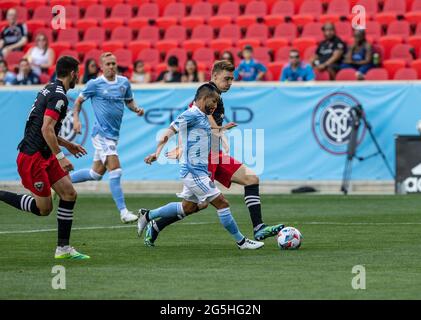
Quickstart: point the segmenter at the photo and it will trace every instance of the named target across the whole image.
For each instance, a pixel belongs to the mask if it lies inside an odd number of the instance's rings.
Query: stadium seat
[[[27,23],[28,17],[28,9],[22,6],[15,6],[14,8],[16,9],[17,13],[17,21],[20,23],[25,22],[23,23]],[[1,15],[1,11],[0,13]]]
[[[406,61],[401,59],[389,59],[384,61],[383,62],[383,68],[384,68],[388,71],[389,77],[389,79],[393,79],[396,72],[398,70],[406,67]]]
[[[220,29],[218,37],[210,42],[210,47],[215,50],[218,51],[222,51],[226,48],[230,47],[240,39],[241,35],[241,31],[238,25],[234,24],[229,24],[225,25]]]
[[[76,59],[79,59],[79,55],[78,51],[69,49],[61,51],[60,55],[57,55],[57,59],[61,57],[62,56],[70,56]]]
[[[124,49],[118,49],[114,51],[112,51],[116,57],[117,62],[118,66],[125,67],[131,69],[132,67],[132,59],[133,61],[132,53],[130,50]]]
[[[281,0],[283,1],[277,1],[273,6],[271,12],[271,14],[264,17],[265,23],[267,26],[271,27],[275,27],[282,23],[287,19],[291,19],[294,14],[294,5],[291,1],[285,0]],[[274,76],[276,76],[275,73]]]
[[[80,14],[79,7],[73,5],[69,5],[65,7],[66,21],[66,25],[70,26],[74,26],[74,25],[79,18],[80,18]]]
[[[409,44],[416,49],[417,53],[420,48],[421,50],[421,23],[418,23],[415,34],[414,35],[409,37],[408,40],[408,44]]]
[[[175,48],[170,50],[166,53],[165,60],[166,62],[170,56],[175,56],[178,58],[179,66],[182,68],[184,68],[185,63],[187,60],[187,52],[182,48]]]
[[[45,21],[37,20],[29,20],[31,21],[27,21],[26,24],[29,34],[33,34],[37,29],[43,28],[46,26],[46,22]],[[5,26],[8,24],[7,21],[4,21],[5,23],[4,27]]]
[[[292,43],[292,42],[297,36],[297,28],[295,24],[289,23],[280,23],[275,29],[273,37],[267,40],[266,46],[271,47],[272,43],[281,40],[283,44],[285,40],[288,43]],[[273,49],[275,49],[274,46]]]
[[[160,16],[162,16],[163,15],[168,4],[176,2],[176,0],[156,0],[152,1],[154,2],[158,5],[160,12]]]
[[[139,52],[143,50],[144,49],[151,48],[151,42],[147,41],[142,41],[136,40],[128,43],[127,44],[127,49],[131,51],[132,53],[132,57],[134,58],[138,56]]]
[[[156,19],[156,21],[157,25],[161,28],[166,29],[177,24],[179,20],[181,20],[185,15],[186,10],[185,5],[186,4],[180,3],[169,3],[165,8],[163,16],[160,17]]]
[[[233,41],[230,39],[224,38],[226,39],[215,39],[211,41],[209,47],[215,51],[219,52],[221,51],[225,51],[225,49],[233,46]]]
[[[211,26],[207,25],[202,25],[195,27],[192,32],[192,34],[189,40],[185,40],[183,43],[183,47],[188,51],[192,52],[199,48],[205,47],[206,44],[210,42],[213,38],[213,29]]]
[[[212,16],[213,12],[212,4],[208,2],[204,2],[203,1],[195,3],[194,3],[191,10],[190,15],[181,19],[181,25],[187,28],[191,29],[199,25],[201,25],[208,21]]]
[[[400,44],[404,41],[403,40],[400,36],[383,36],[382,38],[381,36],[378,42],[383,47],[384,53],[385,58],[387,59],[391,56],[390,55],[391,50],[395,45]]]
[[[309,46],[305,51],[303,56],[301,57],[302,61],[308,62],[309,63],[315,55],[317,48],[317,46]]]
[[[8,9],[12,7],[16,7],[21,5],[21,0],[4,0],[0,2],[0,10],[3,9],[4,9],[5,12]]]
[[[405,13],[405,20],[412,24],[416,24],[421,23],[421,0],[414,0],[410,11]]]
[[[280,62],[287,63],[289,62],[289,58],[290,50],[293,48],[291,47],[282,47],[276,51],[275,60],[276,62]]]
[[[335,28],[337,36],[341,38],[344,42],[351,43],[349,42],[353,41],[353,31],[351,23],[348,22],[350,21],[340,21],[336,23],[335,24]]]
[[[379,9],[378,4],[378,0],[360,0],[356,2],[356,5],[362,6],[365,8],[366,16],[367,20],[371,19],[378,13]],[[351,13],[349,17],[349,20],[353,20],[351,19],[355,16]]]
[[[140,42],[142,41],[146,43],[147,43],[147,47],[154,46],[155,46],[156,42],[159,41],[160,36],[159,33],[159,28],[155,26],[146,26],[142,28],[141,28],[137,36],[137,37],[136,41]]]
[[[49,47],[54,51],[56,57],[60,56],[61,52],[65,50],[69,50],[72,49],[72,46],[70,42],[54,42],[50,44],[49,43]]]
[[[373,68],[368,71],[365,76],[365,80],[373,81],[378,80],[376,81],[383,80],[381,81],[390,79],[389,78],[389,76],[387,70],[383,68]]]
[[[266,66],[271,62],[270,49],[266,47],[257,47],[253,49],[253,57],[258,61]]]
[[[124,3],[126,1],[124,0],[100,0],[100,3],[106,7],[107,8],[115,8],[113,7]]]
[[[280,78],[282,70],[285,64],[284,62],[280,61],[281,62],[277,61],[275,62],[271,62],[267,64],[267,67],[270,72],[271,72],[273,79],[273,81],[278,81]]]
[[[53,32],[51,28],[46,28],[42,27],[37,29],[33,32],[33,39],[35,39],[36,35],[40,33],[43,33],[48,39],[49,43],[52,43],[53,41]]]
[[[322,41],[324,39],[324,35],[322,29],[323,24],[319,22],[310,22],[303,27],[303,30],[301,35],[300,38],[313,38],[318,42]]]
[[[25,7],[30,10],[34,10],[39,7],[46,6],[48,5],[48,1],[46,0],[26,0],[24,3]]]
[[[320,1],[318,0],[305,0],[302,4],[300,8],[299,12],[300,13],[293,16],[292,19],[297,26],[301,26],[319,19],[319,18],[322,13],[322,6]]]
[[[321,72],[317,70],[314,70],[315,74],[315,77],[317,81],[330,81],[330,77],[328,72],[327,71]]]
[[[347,68],[345,69],[341,69],[336,75],[336,80],[339,81],[353,81],[357,80],[356,77],[356,70],[351,68]]]
[[[132,28],[133,29],[139,29],[150,24],[150,22],[154,22],[159,16],[159,6],[155,3],[144,3],[139,6],[139,8],[136,17],[132,18],[128,21],[128,26]]]
[[[397,70],[395,74],[393,79],[396,80],[417,80],[418,78],[418,76],[417,71],[411,68],[402,68],[398,70]]]
[[[100,57],[102,53],[102,51],[97,49],[92,49],[85,54],[83,58],[83,64],[89,59],[94,59],[98,65],[99,63]]]
[[[345,19],[349,16],[350,12],[350,5],[348,0],[331,0],[329,3],[328,8],[326,14],[321,15],[319,19],[320,23],[333,22],[333,23],[337,22],[343,18],[345,18]]]
[[[200,64],[203,71],[203,68],[209,69],[214,60],[215,56],[213,50],[209,48],[201,48],[197,50],[193,53],[193,58],[197,63],[199,67]]]
[[[177,25],[173,25],[175,26],[171,26],[166,30],[165,35],[163,40],[160,40],[156,42],[155,47],[161,52],[167,51],[173,48],[175,48],[179,46],[182,42],[186,40],[186,31],[185,27]]]
[[[102,45],[102,44],[105,40],[105,29],[104,29],[100,27],[91,27],[84,33],[84,37],[82,42],[79,42],[75,44],[75,50],[83,54],[87,53],[88,52],[93,49],[96,49]]]
[[[42,27],[49,26],[53,16],[51,9],[51,7],[47,6],[38,6],[34,11],[32,18],[26,22],[27,27],[29,32],[32,32],[39,27],[42,26]]]
[[[390,58],[393,59],[401,59],[405,60],[407,64],[410,64],[412,62],[413,58],[411,52],[413,49],[410,45],[406,44],[397,44],[399,45],[395,45],[391,50]]]
[[[104,20],[106,16],[106,11],[104,6],[98,4],[94,4],[94,5],[89,6],[86,10],[84,17],[76,21],[75,26],[77,28],[83,31],[88,29],[94,27],[98,26],[100,22]]]
[[[303,38],[301,37],[294,40],[293,39],[292,46],[295,48],[299,51],[301,57],[302,56],[303,56],[305,52],[305,50],[309,47],[317,45],[317,41],[313,38]]]
[[[73,1],[71,0],[49,0],[48,4],[49,4],[50,7],[53,7],[57,5],[65,6],[66,7],[72,5]]]
[[[253,47],[258,46],[262,45],[261,44],[266,42],[269,33],[268,28],[265,24],[260,24],[256,23],[251,25],[247,28],[246,34],[244,38],[237,41],[237,46],[241,48],[248,44],[252,45]]]
[[[248,27],[256,22],[256,19],[261,18],[263,18],[267,13],[267,6],[265,2],[263,1],[250,1],[246,6],[245,10],[244,15],[239,16],[236,20],[236,23],[241,27]]]
[[[240,8],[238,3],[236,2],[223,2],[219,7],[218,11],[216,15],[211,17],[208,22],[213,28],[220,28],[225,25],[229,24],[239,16],[240,12]]]
[[[387,32],[386,36],[398,36],[402,37],[404,41],[406,41],[410,34],[410,26],[408,22],[404,20],[400,20],[398,21],[394,21],[389,24],[387,28]]]
[[[110,40],[103,43],[102,48],[105,51],[109,51],[113,52],[118,49],[123,48],[124,48],[125,44],[129,44],[131,42],[132,38],[132,29],[128,27],[123,27],[121,26],[116,28],[112,31]]]
[[[59,30],[57,38],[56,43],[60,43],[60,42],[64,43],[68,43],[69,45],[73,45],[77,43],[79,41],[79,37],[78,30],[75,28],[65,28],[67,29],[63,29]]]
[[[158,50],[157,49],[149,48],[147,49],[145,49],[140,52],[137,57],[137,60],[141,60],[146,64],[153,68],[160,63],[160,55]]]
[[[12,51],[6,56],[5,60],[10,70],[14,70],[18,65],[20,61],[23,57],[24,56],[24,52],[20,51]]]
[[[421,78],[421,59],[417,59],[417,60],[412,61],[411,66],[410,64],[411,68],[412,68],[417,71],[418,77],[420,80]]]
[[[79,8],[85,10],[90,6],[96,4],[98,4],[99,0],[76,0],[75,3]]]
[[[375,16],[375,20],[379,22],[379,23],[383,25],[387,25],[389,24],[398,18],[398,16],[402,16],[403,17],[406,11],[406,5],[405,1],[387,0],[385,0],[382,12],[376,14]]]
[[[118,3],[113,6],[110,17],[102,21],[102,25],[105,29],[109,30],[113,30],[113,29],[124,25],[125,21],[129,21],[131,19],[132,15],[132,8],[129,4]]]

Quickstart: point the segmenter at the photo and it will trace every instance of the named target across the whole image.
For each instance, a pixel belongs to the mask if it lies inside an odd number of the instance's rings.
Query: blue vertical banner
[[[351,130],[351,107],[361,105],[376,137],[390,164],[394,167],[394,136],[417,134],[416,123],[421,117],[421,83],[392,82],[388,83],[368,83],[278,84],[270,83],[255,85],[235,83],[229,92],[223,94],[226,120],[238,123],[238,127],[228,132],[227,136],[230,143],[230,153],[253,169],[264,180],[341,180],[345,162],[347,145]],[[142,160],[155,149],[159,132],[168,127],[173,119],[188,107],[194,96],[197,85],[186,86],[142,86],[133,90],[136,102],[146,110],[145,117],[139,117],[127,109],[124,116],[118,149],[126,180],[178,180],[178,167],[175,162],[162,160],[148,167]],[[22,90],[14,87],[0,89],[0,131],[2,139],[1,145],[0,180],[19,180],[16,168],[17,145],[23,136],[25,123],[38,90],[26,88]],[[69,91],[70,108],[60,135],[70,140],[83,144],[88,149],[88,155],[79,159],[70,158],[77,170],[92,165],[93,150],[90,134],[95,120],[90,101],[84,102],[82,116],[82,135],[74,135],[72,123],[72,105],[79,93],[80,88]],[[364,180],[392,180],[391,176],[380,157],[376,156],[361,162],[353,161],[353,179]],[[376,148],[367,131],[361,127],[358,136],[357,156],[366,156],[376,152]]]

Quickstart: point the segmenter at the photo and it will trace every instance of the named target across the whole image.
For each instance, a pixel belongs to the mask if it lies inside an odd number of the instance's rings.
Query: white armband
[[[55,155],[55,157],[58,158],[56,159],[60,161],[61,160],[64,158],[65,158],[65,156],[63,152],[62,151]]]

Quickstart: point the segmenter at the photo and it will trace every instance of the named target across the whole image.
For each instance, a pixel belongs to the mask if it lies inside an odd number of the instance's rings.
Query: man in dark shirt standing
[[[25,188],[31,191],[32,195],[24,195],[0,190],[0,200],[20,210],[32,213],[38,216],[46,216],[50,214],[53,208],[51,193],[51,187],[60,197],[57,214],[58,230],[58,240],[55,259],[86,259],[90,257],[76,251],[69,243],[73,217],[73,209],[75,205],[77,195],[68,174],[74,167],[61,151],[60,146],[65,147],[69,152],[77,157],[86,154],[86,150],[81,146],[70,142],[58,136],[63,121],[67,114],[68,102],[66,91],[74,87],[78,80],[78,61],[70,56],[63,56],[57,62],[56,71],[57,79],[43,88],[38,94],[32,107],[25,126],[24,139],[18,144],[19,153],[17,159],[18,172]]]
[[[312,61],[312,64],[315,69],[321,72],[327,71],[329,74],[331,80],[334,80],[338,71],[340,67],[340,64],[346,51],[346,45],[336,34],[334,25],[331,23],[327,23],[322,27],[323,33],[324,31],[325,40],[320,43],[316,51],[316,54]]]
[[[17,13],[16,9],[12,8],[7,11],[6,18],[9,24],[9,25],[2,30],[0,37],[0,56],[6,57],[11,51],[17,50],[21,50],[28,40],[27,35],[27,29],[26,25],[17,22]]]

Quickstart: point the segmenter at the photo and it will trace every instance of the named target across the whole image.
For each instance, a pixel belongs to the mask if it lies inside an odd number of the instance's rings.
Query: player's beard
[[[76,75],[70,82],[69,84],[69,88],[72,89],[74,88],[76,84],[78,79]]]

